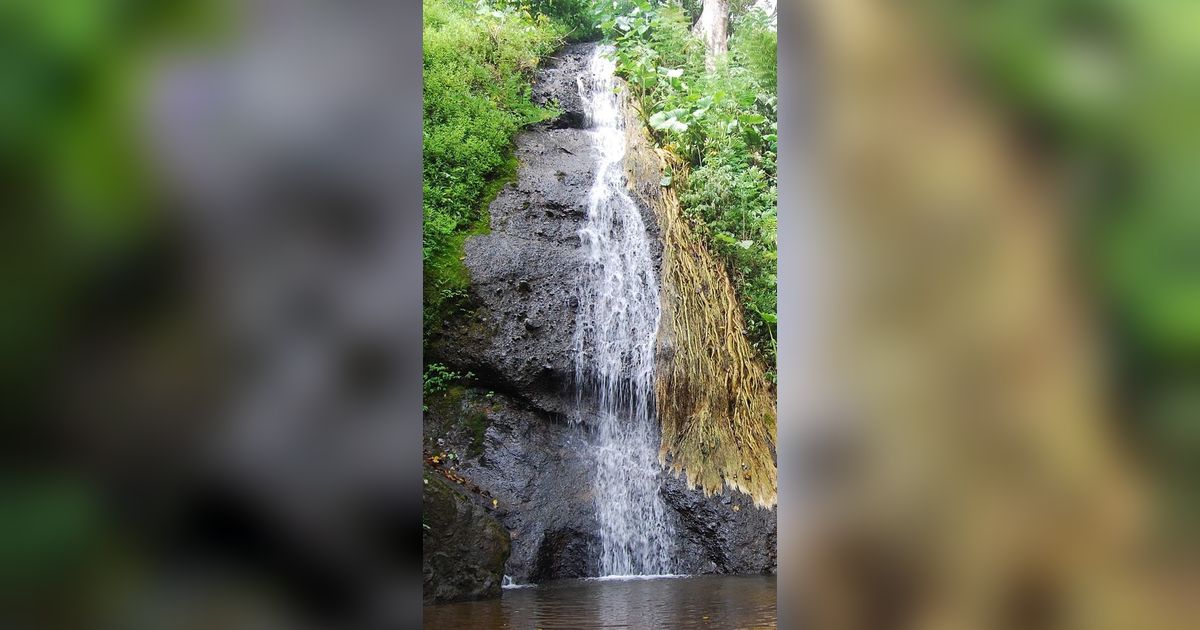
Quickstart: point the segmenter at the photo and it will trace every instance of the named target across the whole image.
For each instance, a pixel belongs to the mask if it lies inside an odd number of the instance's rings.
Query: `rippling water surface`
[[[634,628],[638,629],[699,628],[727,629],[776,627],[776,578],[772,576],[697,576],[668,578],[564,580],[526,588],[507,588],[500,599],[429,606],[424,607],[424,628],[429,629],[546,629]]]

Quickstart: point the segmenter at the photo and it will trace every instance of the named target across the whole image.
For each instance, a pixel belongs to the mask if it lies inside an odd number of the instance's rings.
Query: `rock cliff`
[[[582,253],[577,231],[585,219],[595,157],[576,82],[596,44],[586,43],[565,47],[540,70],[532,92],[536,102],[561,108],[561,114],[520,134],[516,140],[517,179],[501,190],[490,206],[490,232],[467,240],[464,260],[471,277],[471,306],[428,342],[429,359],[475,374],[471,385],[430,399],[425,422],[425,449],[454,454],[456,470],[496,499],[495,515],[511,534],[513,548],[505,572],[519,583],[596,575],[597,524],[590,492],[592,443],[585,410],[580,410],[575,397],[572,345],[577,304],[575,289]],[[705,497],[669,474],[662,474],[662,496],[673,513],[679,573],[771,573],[776,569],[776,510],[755,508],[751,499],[737,493]],[[643,203],[641,208],[653,241],[656,265],[662,259],[655,210]],[[647,172],[629,185],[636,190],[658,185],[659,174]]]

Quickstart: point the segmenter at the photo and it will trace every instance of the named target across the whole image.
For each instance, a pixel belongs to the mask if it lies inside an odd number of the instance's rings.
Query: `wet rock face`
[[[426,450],[456,453],[460,472],[473,483],[485,488],[496,502],[494,513],[511,534],[512,552],[505,572],[518,583],[536,582],[559,577],[579,577],[597,574],[596,554],[591,550],[598,527],[594,512],[591,493],[592,466],[589,459],[588,436],[582,425],[555,421],[530,410],[523,402],[495,392],[469,391],[450,401],[434,402],[426,419]],[[477,439],[482,428],[482,442]]]
[[[427,345],[431,355],[441,362],[462,367],[516,395],[539,410],[558,416],[571,416],[575,413],[573,337],[578,303],[577,286],[583,254],[578,233],[587,216],[590,190],[598,157],[587,129],[577,78],[586,71],[595,43],[570,44],[546,62],[533,86],[533,100],[544,105],[556,104],[564,113],[517,135],[515,153],[519,166],[517,180],[504,187],[490,205],[490,233],[466,240],[464,262],[470,273],[474,310]],[[643,220],[652,237],[652,254],[657,264],[661,259],[657,222],[652,210],[643,206]]]
[[[577,77],[586,67],[595,45],[594,43],[578,43],[567,46],[546,61],[535,80],[532,90],[532,99],[536,104],[546,107],[556,107],[562,111],[560,115],[550,121],[548,126],[553,129],[572,128],[582,128],[586,126],[586,116],[584,106],[577,87]]]
[[[692,553],[682,559],[690,568],[689,573],[749,574],[775,573],[777,564],[777,543],[776,510],[757,508],[749,497],[736,493],[717,495],[705,498],[702,492],[688,489],[684,480],[663,474],[662,496],[669,507],[677,514],[676,533],[680,548]]]
[[[424,477],[422,520],[423,524],[423,593],[426,604],[496,597],[500,596],[504,567],[510,553],[509,533],[497,520],[437,473],[426,470]]]
[[[465,245],[465,263],[471,275],[473,299],[479,304],[475,317],[481,334],[444,346],[455,362],[475,366],[475,373],[495,375],[541,410],[566,416],[573,407],[574,358],[571,352],[576,308],[576,279],[582,256],[577,233],[587,212],[593,154],[585,132],[574,129],[549,129],[523,133],[517,140],[516,154],[521,164],[518,180],[503,189],[491,205],[491,233],[470,238]]]
[[[578,232],[585,218],[595,156],[585,130],[544,128],[520,134],[516,142],[516,158],[521,162],[517,181],[503,188],[491,205],[491,233],[470,238],[465,244],[465,263],[471,275],[473,299],[479,305],[473,316],[475,331],[452,331],[452,337],[435,349],[454,363],[473,366],[474,373],[494,375],[542,410],[565,416],[573,407],[574,360],[571,351],[578,298],[576,294],[577,274],[582,262]]]
[[[517,180],[502,189],[490,206],[490,233],[467,239],[464,262],[470,274],[472,309],[449,323],[427,346],[430,359],[476,375],[471,387],[427,401],[425,449],[455,454],[456,470],[492,496],[479,502],[511,533],[511,554],[504,572],[519,583],[598,575],[599,540],[592,488],[594,470],[592,438],[586,411],[580,412],[574,389],[573,339],[578,299],[576,291],[583,254],[577,233],[585,219],[597,156],[587,131],[576,77],[585,70],[595,44],[566,46],[540,71],[532,94],[540,104],[557,103],[564,113],[517,136],[515,153],[520,165]],[[701,493],[687,490],[682,482],[664,474],[662,490],[676,531],[678,571],[689,573],[773,573],[775,565],[775,512],[757,509],[739,496],[704,498]],[[643,218],[652,237],[654,259],[662,260],[654,210],[642,202]]]
[[[585,424],[554,420],[529,409],[524,401],[491,391],[469,390],[431,402],[425,428],[425,449],[456,454],[458,472],[492,496],[478,500],[485,506],[496,500],[493,513],[511,534],[512,552],[504,572],[518,583],[537,583],[554,578],[599,576],[599,540],[591,486],[594,468],[592,435]],[[683,481],[663,473],[662,490],[677,538],[674,553],[678,563],[676,571],[692,574],[774,573],[776,564],[775,510],[756,509],[748,498],[736,494],[706,498],[700,492],[687,489]]]
[[[597,575],[596,550],[600,549],[600,542],[595,532],[566,528],[546,531],[541,541],[532,570],[529,574],[528,581],[533,583],[562,578],[581,578]]]

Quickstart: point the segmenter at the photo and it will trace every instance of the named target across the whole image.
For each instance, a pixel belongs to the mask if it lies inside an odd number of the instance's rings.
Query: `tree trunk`
[[[693,33],[702,39],[706,46],[705,61],[706,69],[710,71],[715,69],[717,59],[727,52],[729,6],[727,0],[704,0],[703,7],[700,17],[693,28]]]

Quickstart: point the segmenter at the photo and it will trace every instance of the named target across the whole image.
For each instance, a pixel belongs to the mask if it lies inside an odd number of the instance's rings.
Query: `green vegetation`
[[[684,211],[726,267],[738,294],[751,344],[769,367],[775,365],[777,283],[776,216],[777,95],[775,81],[776,34],[768,16],[739,2],[731,10],[730,51],[711,72],[705,70],[703,43],[688,30],[699,12],[699,3],[680,4],[669,0],[622,0],[597,4],[597,14],[606,37],[615,44],[619,72],[629,83],[631,102],[654,132],[656,141],[685,160],[689,167],[685,178],[669,172],[662,184],[675,186]]]
[[[80,323],[80,302],[88,292],[154,244],[160,224],[153,210],[153,187],[138,149],[134,105],[149,62],[162,45],[187,39],[216,27],[217,8],[196,0],[95,0],[84,2],[24,0],[0,3],[0,164],[6,206],[0,237],[3,271],[0,275],[0,377],[15,417],[28,416],[51,361]]]
[[[482,452],[488,424],[488,417],[485,411],[476,408],[466,413],[465,422],[470,434],[471,439],[468,449],[468,457],[478,457]]]
[[[445,392],[454,382],[475,377],[472,372],[459,373],[439,363],[432,363],[426,366],[423,376],[423,393],[428,396]]]
[[[473,458],[481,453],[486,430],[488,425],[488,419],[485,409],[474,403],[462,404],[465,391],[464,384],[472,381],[476,377],[471,371],[459,372],[439,363],[430,363],[425,368],[423,376],[423,412],[429,412],[432,404],[438,414],[450,414],[458,418],[458,422],[465,428],[470,436],[469,455]],[[492,390],[485,394],[485,399],[489,404],[496,395]]]
[[[599,32],[592,14],[592,0],[514,0],[507,3],[519,7],[534,14],[540,14],[548,16],[561,29],[566,40],[575,42],[582,41],[589,41],[599,36]]]
[[[1195,220],[1200,194],[1193,171],[1200,157],[1200,128],[1196,124],[1195,74],[1200,68],[1200,41],[1189,32],[1200,19],[1200,6],[1185,1],[1133,2],[1119,0],[1080,2],[1020,0],[997,4],[984,10],[945,0],[929,1],[957,56],[977,71],[996,98],[1036,128],[1044,142],[1080,173],[1079,202],[1094,222],[1093,245],[1100,271],[1128,327],[1147,351],[1160,356],[1194,354],[1200,350],[1200,292],[1193,253],[1200,247],[1200,223]]]
[[[0,3],[0,185],[5,203],[0,233],[0,390],[5,406],[2,440],[8,457],[0,481],[0,586],[4,593],[5,615],[13,624],[52,627],[94,626],[120,584],[131,583],[139,550],[106,508],[108,495],[94,478],[102,466],[80,470],[76,459],[102,436],[100,431],[84,430],[65,403],[79,392],[58,387],[66,359],[80,356],[75,345],[83,331],[112,330],[114,322],[133,311],[151,321],[142,309],[153,300],[135,291],[121,291],[115,278],[127,277],[162,243],[163,227],[153,175],[148,171],[138,127],[138,100],[152,64],[163,49],[206,39],[221,29],[222,6],[197,0],[16,0]],[[116,421],[102,433],[124,437],[125,426]],[[100,295],[120,297],[96,304]],[[116,420],[125,413],[114,408],[110,415]],[[42,621],[20,621],[26,613]]]
[[[423,255],[425,274],[425,331],[429,335],[464,299],[469,279],[461,261],[465,237],[488,230],[487,205],[503,185],[515,175],[516,165],[510,154],[512,139],[523,126],[542,120],[552,113],[530,101],[531,77],[541,57],[553,51],[567,37],[582,34],[581,3],[562,0],[477,3],[464,0],[426,0],[423,5],[424,140],[423,157]]]
[[[684,157],[690,167],[687,177],[664,176],[664,185],[676,185],[685,210],[728,269],[739,294],[751,343],[768,365],[774,365],[776,324],[776,34],[766,15],[742,2],[731,3],[730,53],[713,72],[705,72],[703,43],[688,30],[700,11],[700,3],[640,0],[594,3],[590,0],[516,0],[473,3],[462,0],[426,0],[424,22],[424,196],[425,326],[427,335],[451,317],[466,295],[469,279],[461,258],[466,237],[487,231],[487,206],[501,186],[515,175],[516,165],[509,158],[512,137],[521,128],[550,114],[530,102],[529,85],[539,59],[566,40],[589,39],[603,34],[617,45],[618,71],[630,84],[632,100],[661,145]]]
[[[475,375],[471,372],[457,372],[440,363],[429,363],[425,368],[423,375],[423,383],[422,394],[423,401],[422,412],[429,412],[429,402],[435,397],[450,398],[457,398],[451,390],[456,384],[473,379]],[[461,387],[457,391],[461,395]]]

